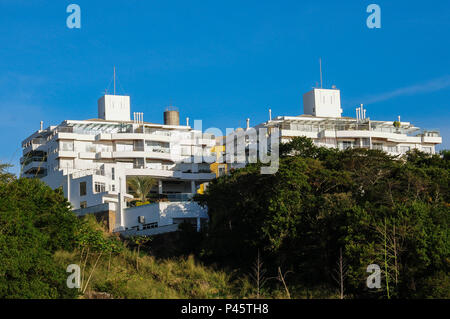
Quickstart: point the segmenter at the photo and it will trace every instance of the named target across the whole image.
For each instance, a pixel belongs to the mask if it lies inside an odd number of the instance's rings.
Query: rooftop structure
[[[303,106],[304,114],[297,116],[278,116],[272,119],[272,111],[269,109],[269,120],[259,124],[254,128],[270,128],[278,128],[280,133],[280,142],[285,143],[298,136],[305,136],[311,138],[317,146],[332,147],[341,149],[352,148],[362,148],[382,150],[392,155],[401,155],[412,149],[416,149],[427,153],[434,154],[436,145],[442,143],[442,138],[438,130],[422,130],[409,122],[401,121],[399,116],[398,121],[387,121],[371,120],[367,115],[363,105],[357,108],[355,118],[341,116],[342,112],[340,97],[340,91],[336,89],[321,89],[315,88],[303,96]]]

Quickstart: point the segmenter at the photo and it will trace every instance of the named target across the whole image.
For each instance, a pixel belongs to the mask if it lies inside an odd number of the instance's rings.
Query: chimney
[[[272,119],[272,112],[270,108],[269,109],[269,121],[273,120]]]
[[[189,126],[189,117],[186,117],[186,126]]]
[[[43,128],[43,121],[40,121],[40,129],[42,132]]]
[[[250,120],[251,119],[247,118],[246,123],[246,129],[248,130],[250,127]]]

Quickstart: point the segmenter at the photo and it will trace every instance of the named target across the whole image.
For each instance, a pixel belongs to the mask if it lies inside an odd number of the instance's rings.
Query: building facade
[[[442,143],[442,138],[438,130],[422,130],[409,122],[400,121],[400,116],[398,121],[384,121],[372,120],[366,116],[366,111],[362,105],[356,109],[356,117],[343,117],[340,98],[340,91],[336,89],[323,89],[315,88],[303,96],[304,114],[297,116],[278,116],[272,119],[270,114],[269,120],[256,126],[255,129],[266,128],[269,132],[274,128],[279,129],[280,143],[285,143],[298,136],[303,136],[311,138],[317,146],[343,149],[350,148],[362,148],[382,150],[391,155],[401,155],[412,149],[416,149],[434,155],[436,145]]]
[[[215,174],[210,171],[210,164],[217,156],[210,151],[215,145],[215,137],[192,129],[188,124],[180,126],[178,111],[171,109],[164,112],[164,124],[154,124],[143,121],[143,113],[134,113],[131,120],[129,96],[105,95],[98,100],[98,117],[90,120],[67,120],[58,125],[43,128],[41,121],[41,128],[22,142],[23,154],[21,161],[21,176],[31,178],[39,178],[53,188],[61,187],[76,213],[82,215],[89,213],[103,215],[108,222],[110,230],[123,231],[128,229],[141,230],[146,229],[146,223],[132,222],[128,217],[136,207],[128,207],[127,202],[133,199],[127,187],[127,179],[136,176],[148,176],[157,180],[157,184],[151,191],[151,195],[155,200],[167,202],[165,209],[171,210],[172,204],[171,220],[164,219],[164,227],[177,221],[177,208],[179,213],[179,218],[191,219],[200,223],[199,218],[206,219],[207,215],[199,208],[194,207],[189,200],[197,191],[201,184],[215,178]],[[157,215],[154,207],[148,208],[154,216],[147,216],[155,229],[154,219],[160,219],[160,210]]]

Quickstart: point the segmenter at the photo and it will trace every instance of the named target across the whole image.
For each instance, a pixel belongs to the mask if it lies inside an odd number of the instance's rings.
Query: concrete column
[[[68,170],[67,173],[67,196],[66,196],[68,201],[70,202],[70,194],[71,190],[70,186],[71,180],[70,175]]]
[[[201,222],[200,217],[197,217],[197,232],[200,232],[201,226]]]
[[[195,181],[192,180],[191,183],[191,193],[194,194],[196,193],[196,188]]]
[[[163,187],[162,180],[158,180],[158,194],[163,194]]]
[[[117,217],[119,217],[119,227],[123,228],[124,227],[123,212],[123,202],[122,183],[122,179],[123,178],[119,177],[119,184],[118,203],[118,212],[116,215],[116,224],[117,222]]]

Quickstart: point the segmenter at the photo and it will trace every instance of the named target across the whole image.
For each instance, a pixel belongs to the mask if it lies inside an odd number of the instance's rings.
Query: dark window
[[[224,166],[219,166],[218,169],[218,175],[219,177],[225,175],[226,170]]]
[[[80,196],[85,196],[87,192],[86,182],[80,182]]]
[[[143,227],[144,230],[147,229],[157,228],[158,227],[158,223],[156,222],[152,223],[144,224]]]
[[[95,192],[98,193],[105,192],[106,188],[104,183],[97,182],[96,181],[94,185],[95,187]]]

